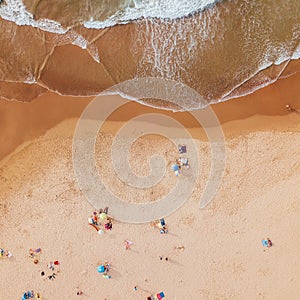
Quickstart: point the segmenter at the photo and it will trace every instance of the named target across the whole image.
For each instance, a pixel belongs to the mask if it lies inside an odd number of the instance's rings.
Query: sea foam
[[[42,30],[54,33],[64,34],[69,30],[62,27],[60,23],[50,20],[46,19],[34,20],[33,15],[26,10],[26,8],[21,0],[7,0],[0,5],[0,17],[6,20],[11,21],[21,26],[26,25],[41,29]]]
[[[122,24],[142,18],[164,18],[173,19],[187,16],[197,11],[199,11],[220,1],[221,0],[150,0],[133,0],[132,3],[123,10],[113,13],[110,17],[103,21],[95,20],[92,19],[83,23],[86,28],[93,28],[98,29],[113,26],[117,24]],[[27,11],[25,6],[21,0],[6,0],[4,3],[0,4],[0,17],[6,20],[11,21],[19,25],[26,25],[42,29],[42,30],[57,33],[63,34],[69,29],[64,27],[58,22],[47,19],[34,20],[33,15]]]
[[[198,11],[200,11],[220,1],[212,0],[145,0],[134,0],[132,6],[128,6],[124,11],[119,11],[114,14],[104,21],[98,21],[92,19],[83,23],[86,28],[90,28],[99,29],[113,26],[117,24],[125,24],[131,21],[143,18],[152,18],[171,19],[175,19],[185,17]]]

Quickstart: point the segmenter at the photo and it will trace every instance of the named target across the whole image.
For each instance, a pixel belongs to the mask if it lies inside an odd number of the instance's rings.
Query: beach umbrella
[[[97,269],[98,273],[104,273],[105,271],[105,267],[102,265],[100,265],[100,267],[99,265]]]
[[[174,171],[178,171],[179,170],[179,166],[177,164],[173,164],[171,167],[172,170]]]

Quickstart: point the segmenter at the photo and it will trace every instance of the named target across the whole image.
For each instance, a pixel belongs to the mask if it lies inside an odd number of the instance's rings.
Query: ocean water
[[[0,5],[0,40],[3,47],[0,60],[2,66],[1,81],[26,83],[54,90],[62,94],[77,95],[95,95],[111,85],[128,79],[147,77],[163,78],[183,83],[197,91],[207,103],[216,103],[250,93],[275,81],[283,75],[290,61],[300,58],[300,0],[226,0],[222,1],[204,0],[52,0],[45,1],[17,0],[5,0]],[[57,63],[57,72],[63,72],[59,68],[56,52],[57,46],[75,45],[86,51],[96,64],[88,63],[92,74],[97,74],[76,82],[76,87],[71,85],[66,88],[55,81],[55,75],[47,76],[50,68],[54,74]],[[187,98],[184,110],[203,108],[205,103],[191,104]],[[102,82],[98,88],[94,84],[98,79]],[[80,60],[75,59],[74,64],[80,65]],[[70,71],[67,76],[76,76]],[[105,65],[105,73],[101,70]]]

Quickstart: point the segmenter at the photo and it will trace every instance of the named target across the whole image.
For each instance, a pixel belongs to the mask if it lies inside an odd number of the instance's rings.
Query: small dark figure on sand
[[[300,113],[299,111],[298,111],[290,105],[288,105],[290,104],[286,105],[286,109],[289,111],[293,112]]]
[[[272,245],[273,245],[271,240],[268,238],[267,237],[268,244],[268,248],[272,247]]]

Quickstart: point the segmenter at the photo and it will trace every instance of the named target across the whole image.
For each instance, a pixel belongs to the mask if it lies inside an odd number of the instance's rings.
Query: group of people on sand
[[[12,257],[12,253],[8,250],[3,250],[5,249],[0,248],[0,258],[3,257],[11,258]]]
[[[33,249],[30,248],[29,251],[29,257],[33,259],[34,259],[34,264],[38,264],[40,255],[42,253],[42,249],[41,248]]]
[[[161,234],[167,234],[168,232],[168,227],[165,222],[164,218],[161,219],[157,221],[152,222],[151,225],[152,226],[158,228]]]
[[[53,281],[56,277],[57,273],[54,272],[56,267],[60,265],[59,261],[55,260],[57,261],[52,261],[48,263],[47,267],[52,271],[52,274],[48,275],[48,279]],[[56,271],[59,272],[59,270]],[[45,273],[44,274],[45,276]]]
[[[88,220],[89,224],[95,228],[98,232],[100,234],[104,233],[103,229],[107,230],[107,231],[112,229],[112,222],[111,218],[108,217],[108,207],[103,208],[105,209],[100,209],[98,212],[96,211],[93,212],[93,216],[92,214]]]
[[[186,157],[183,157],[181,155],[171,167],[172,171],[174,171],[175,176],[177,176],[177,177],[181,175],[181,171],[182,167],[184,167],[188,169],[190,168],[189,161],[190,160]],[[178,150],[179,154],[183,154],[187,152],[186,146],[184,145],[178,145]]]
[[[60,265],[59,261],[57,260],[54,261],[50,261],[47,266],[48,269],[51,270],[51,274],[47,275],[47,277],[48,279],[53,281],[56,277],[56,276],[59,271],[58,269],[56,272],[54,272],[56,267]],[[42,249],[40,248],[34,249],[30,248],[29,251],[29,257],[33,259],[34,259],[34,264],[38,264],[40,256],[42,252]],[[43,277],[47,274],[43,271],[41,273],[42,278]]]
[[[22,297],[22,300],[30,299],[35,297],[37,299],[41,299],[41,297],[39,293],[35,293],[32,291],[28,291],[24,293]]]
[[[110,263],[106,262],[104,264],[100,264],[97,269],[98,273],[102,273],[103,277],[107,279],[109,279],[112,277],[109,275],[110,267]]]

